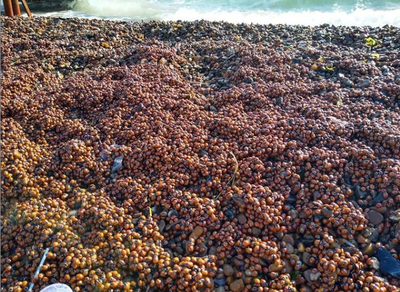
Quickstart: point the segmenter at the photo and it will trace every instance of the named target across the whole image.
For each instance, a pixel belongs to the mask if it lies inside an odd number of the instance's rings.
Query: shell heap
[[[1,276],[2,291],[24,291],[31,280],[46,246],[51,249],[35,283],[34,292],[54,282],[65,283],[79,291],[399,291],[400,281],[385,268],[385,261],[377,258],[376,248],[385,248],[396,263],[400,250],[400,29],[395,27],[371,28],[320,26],[316,27],[243,25],[204,21],[131,23],[81,19],[3,18],[1,34],[2,73],[1,100],[1,221]]]

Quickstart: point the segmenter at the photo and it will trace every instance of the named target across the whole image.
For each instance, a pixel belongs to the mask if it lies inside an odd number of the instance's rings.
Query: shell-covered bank
[[[1,254],[1,291],[25,291],[46,248],[51,248],[39,275],[34,281],[36,291],[54,282],[65,283],[79,291],[399,291],[400,209],[400,28],[389,26],[379,28],[331,26],[241,25],[217,22],[115,22],[102,20],[42,18],[1,19]]]

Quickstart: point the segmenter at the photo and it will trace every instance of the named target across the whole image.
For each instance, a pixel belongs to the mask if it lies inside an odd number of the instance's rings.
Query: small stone
[[[241,213],[241,214],[238,215],[238,220],[241,225],[245,224],[247,221],[247,219],[245,215]]]
[[[311,282],[311,277],[310,277],[312,272],[311,271],[313,270],[309,269],[307,271],[306,269],[303,273],[304,278],[309,282]]]
[[[282,239],[282,241],[293,246],[294,244],[294,240],[292,236],[288,234],[285,234]]]
[[[363,88],[368,87],[370,85],[371,81],[368,79],[366,79],[364,80],[356,85],[358,85],[358,87]]]
[[[378,207],[380,208],[375,207],[374,210],[382,214],[386,213],[388,209],[386,208],[388,207],[383,206],[382,207]]]
[[[292,265],[291,265],[289,260],[287,259],[283,259],[283,261],[285,264],[285,268],[288,273],[290,273],[293,269]]]
[[[299,218],[302,219],[307,218],[307,215],[306,214],[302,209],[299,214]]]
[[[313,291],[310,287],[306,285],[302,285],[301,288],[300,292],[301,291],[306,292],[312,292]]]
[[[372,235],[373,231],[373,230],[372,228],[368,228],[368,227],[362,231],[362,235],[367,238],[368,238]]]
[[[245,271],[245,275],[248,277],[252,277],[252,271],[250,269],[246,269]]]
[[[317,273],[311,273],[310,276],[310,280],[312,281],[316,281],[320,278],[321,274],[320,272],[315,272]]]
[[[163,232],[164,228],[165,228],[166,224],[164,220],[161,220],[158,225],[159,231],[162,232]]]
[[[325,207],[324,207],[321,212],[324,217],[328,218],[332,217],[333,213],[329,208]]]
[[[68,216],[73,216],[77,214],[78,212],[78,210],[71,210],[70,212],[69,210]]]
[[[289,244],[287,244],[286,247],[288,253],[290,254],[294,253],[294,249],[293,245]]]
[[[210,109],[210,111],[216,114],[217,112],[218,114],[218,111],[216,107],[212,105],[211,105],[209,109]]]
[[[216,255],[217,254],[217,250],[216,246],[212,246],[209,251],[209,255]]]
[[[224,277],[222,278],[217,279],[219,278],[217,278],[213,279],[214,283],[218,285],[218,286],[222,286],[223,287],[226,283],[226,281]]]
[[[219,292],[225,292],[226,291],[224,287],[225,286],[220,286],[214,291]]]
[[[200,150],[198,155],[200,156],[198,157],[202,157],[208,154],[208,152],[202,149]]]
[[[357,242],[360,244],[366,244],[370,242],[370,240],[364,237],[360,234],[357,236]]]
[[[253,227],[252,230],[252,234],[257,237],[261,234],[261,230],[259,228]]]
[[[248,76],[249,77],[246,77],[242,80],[246,83],[252,84],[254,82],[253,78]]]
[[[284,235],[282,231],[279,231],[274,234],[279,240],[283,240],[282,239]]]
[[[243,208],[244,210],[245,206],[243,199],[242,199],[239,197],[235,195],[236,196],[232,196],[234,197],[232,198],[235,203],[238,206],[236,207]]]
[[[239,292],[243,290],[244,290],[245,286],[243,280],[241,279],[237,280],[236,280],[231,283],[229,287],[232,292]]]
[[[166,64],[167,62],[168,61],[164,58],[162,58],[159,60],[159,64],[162,65]]]
[[[313,269],[309,269],[305,271],[304,270],[303,276],[304,274],[304,278],[309,282],[312,282],[316,281],[320,278],[321,274],[320,272],[313,273],[312,270]]]
[[[297,219],[299,215],[298,211],[293,209],[293,210],[290,211],[290,215],[293,219]]]
[[[199,256],[201,256],[201,257],[206,255],[208,251],[208,250],[207,246],[203,243],[201,243],[198,245],[199,251]]]
[[[363,254],[370,255],[372,255],[373,254],[375,249],[373,244],[369,243],[371,244],[369,244],[362,250]]]
[[[303,243],[299,243],[297,247],[298,251],[301,252],[301,253],[305,251],[305,248]]]
[[[223,267],[223,271],[224,275],[228,277],[233,275],[234,274],[234,270],[231,265],[225,264]]]
[[[178,212],[174,209],[172,209],[168,212],[168,216],[171,217],[178,217],[179,216]]]
[[[375,257],[371,257],[371,267],[376,270],[379,270],[380,268],[380,264],[377,258]]]
[[[283,98],[281,97],[279,97],[275,99],[274,104],[277,105],[282,105],[283,103]]]
[[[268,270],[271,272],[278,272],[282,270],[283,268],[283,266],[281,265],[271,264],[270,266],[269,264]]]
[[[393,215],[389,217],[390,221],[397,222],[399,222],[400,220],[400,215],[398,211],[395,211],[397,212]]]
[[[372,241],[370,242],[377,242],[379,240],[380,234],[378,228],[374,228],[372,233],[370,237],[368,238]]]
[[[374,210],[370,210],[368,213],[368,218],[371,224],[378,225],[383,222],[384,219],[382,215],[378,212]]]
[[[200,237],[203,234],[204,228],[200,226],[196,226],[193,232],[191,233],[190,238],[196,239]]]
[[[296,254],[291,254],[290,257],[290,259],[292,259],[296,262],[300,261],[299,260],[299,256]]]
[[[236,258],[233,258],[232,262],[235,266],[240,267],[242,267],[244,265],[244,261],[239,259],[235,257]]]
[[[310,265],[310,262],[311,254],[310,254],[306,252],[305,251],[302,255],[302,260],[305,264]]]

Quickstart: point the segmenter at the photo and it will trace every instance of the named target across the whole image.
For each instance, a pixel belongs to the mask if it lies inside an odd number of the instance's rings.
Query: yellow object
[[[333,68],[335,67],[331,66],[326,65],[325,68],[325,70],[329,71],[333,71],[335,69]]]
[[[365,39],[365,41],[367,46],[375,46],[376,44],[376,42],[373,38],[369,37]]]
[[[312,70],[316,71],[318,68],[319,67],[315,64],[314,63],[311,67]]]
[[[380,55],[376,53],[372,53],[371,55],[375,60],[379,60],[380,56]]]
[[[324,59],[325,58],[322,57],[318,58],[318,61],[321,63],[325,62],[324,61]]]

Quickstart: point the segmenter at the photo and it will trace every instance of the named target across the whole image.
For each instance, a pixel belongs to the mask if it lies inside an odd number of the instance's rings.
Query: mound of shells
[[[316,27],[241,25],[205,21],[135,23],[80,19],[23,18],[13,19],[2,17],[1,44],[2,66],[1,95],[1,281],[2,291],[23,291],[33,280],[35,292],[56,281],[66,283],[76,291],[354,291],[400,291],[400,207],[400,29],[395,27],[371,28],[320,26]],[[33,279],[33,275],[47,246],[50,251],[38,277]]]

